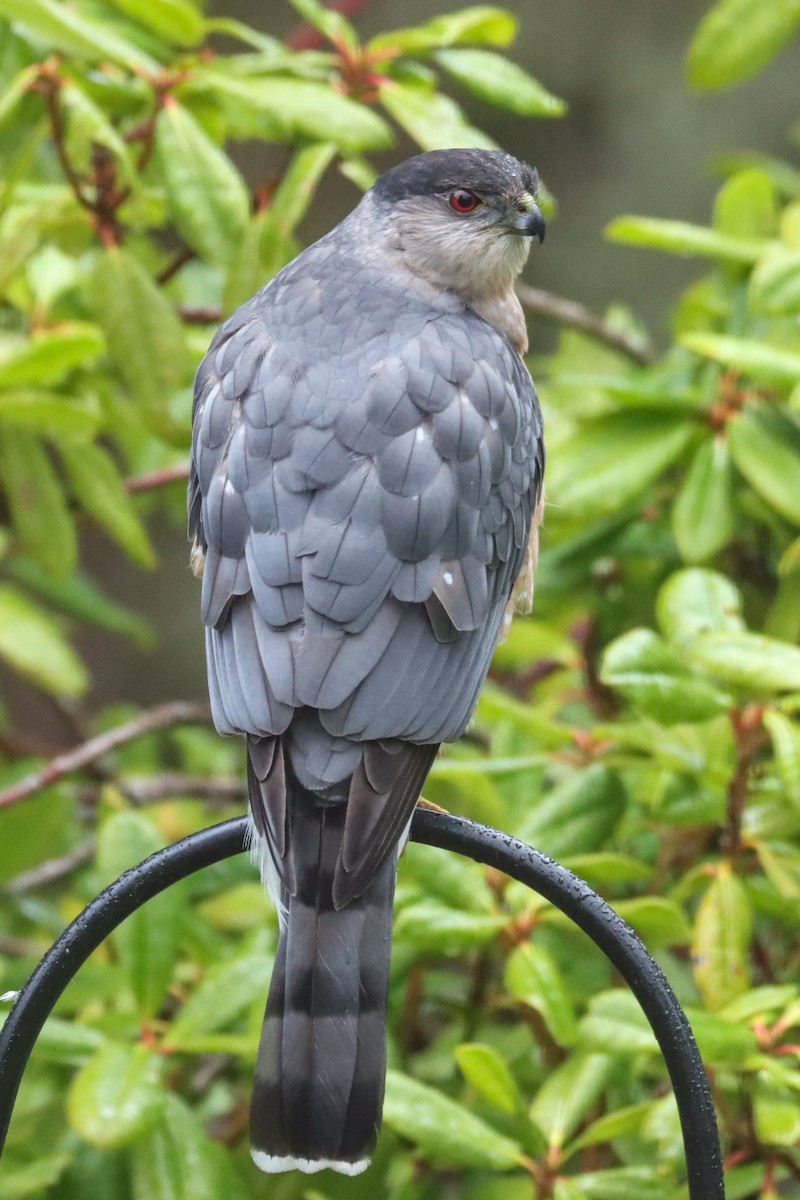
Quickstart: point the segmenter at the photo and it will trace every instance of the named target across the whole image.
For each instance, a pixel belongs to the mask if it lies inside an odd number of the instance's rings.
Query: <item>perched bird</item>
[[[524,317],[512,286],[535,238],[545,236],[534,169],[501,152],[459,148],[419,154],[383,174],[344,221],[297,257],[221,326],[196,379],[189,517],[195,572],[201,575],[210,699],[217,730],[246,735],[252,843],[279,911],[281,931],[258,1055],[251,1111],[252,1159],[265,1171],[333,1169],[354,1176],[368,1165],[380,1124],[386,1065],[385,1028],[394,887],[398,854],[439,743],[458,738],[469,720],[516,592],[530,600],[544,462],[540,409],[522,356],[527,345]]]

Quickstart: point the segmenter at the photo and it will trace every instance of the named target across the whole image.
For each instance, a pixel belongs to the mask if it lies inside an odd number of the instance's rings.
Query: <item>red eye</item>
[[[464,189],[456,189],[450,193],[449,202],[452,209],[459,213],[464,214],[472,212],[478,207],[481,202],[478,196],[471,191]]]

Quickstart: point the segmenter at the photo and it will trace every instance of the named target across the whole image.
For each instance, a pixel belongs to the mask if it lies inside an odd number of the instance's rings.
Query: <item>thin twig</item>
[[[3,886],[2,891],[9,895],[17,895],[53,883],[68,875],[79,866],[83,866],[92,859],[95,847],[94,839],[90,839],[69,853],[43,862],[34,867],[20,873]]]
[[[44,99],[49,115],[53,145],[62,170],[78,202],[90,211],[94,211],[95,205],[83,190],[83,182],[78,175],[66,151],[66,132],[59,102],[61,83],[52,60],[43,66],[36,88]]]
[[[579,303],[524,284],[517,284],[516,292],[524,308],[559,324],[576,329],[620,352],[638,364],[644,366],[652,364],[655,360],[654,354],[640,338],[617,329]]]
[[[181,268],[196,257],[196,252],[188,246],[184,246],[156,277],[156,281],[159,285],[163,286],[176,275]]]
[[[205,776],[194,776],[177,773],[166,773],[158,775],[125,779],[126,794],[136,804],[147,804],[166,798],[191,796],[221,803],[225,803],[242,798],[245,794],[245,786],[244,779],[232,778],[212,778]]]
[[[218,306],[210,306],[208,307],[177,307],[177,314],[184,323],[189,324],[217,324],[222,318],[222,309]]]
[[[176,482],[187,482],[189,475],[189,467],[188,463],[182,463],[137,476],[131,477],[125,480],[126,490],[130,493],[135,493],[158,489]]]
[[[66,775],[85,768],[120,746],[157,730],[178,724],[207,723],[210,719],[210,710],[207,705],[192,702],[174,701],[144,712],[132,720],[89,740],[69,751],[50,759],[42,768],[30,773],[14,784],[0,791],[0,808],[7,807],[32,795]]]

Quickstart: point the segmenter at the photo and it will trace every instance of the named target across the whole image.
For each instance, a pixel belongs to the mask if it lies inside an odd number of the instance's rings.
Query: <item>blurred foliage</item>
[[[360,43],[350,22],[312,0],[293,0],[315,48],[298,49],[225,17],[206,18],[192,0],[0,0],[0,475],[4,498],[0,548],[0,657],[72,717],[76,742],[101,738],[80,772],[24,780],[44,763],[44,748],[6,724],[0,732],[0,992],[17,990],[46,946],[102,885],[158,847],[243,808],[239,745],[219,739],[203,720],[176,726],[175,714],[75,708],[90,683],[74,638],[89,623],[146,644],[157,635],[77,564],[81,528],[93,521],[143,570],[155,561],[147,528],[161,512],[181,521],[193,371],[220,319],[298,251],[297,226],[330,170],[365,188],[375,176],[370,156],[403,132],[421,147],[492,144],[443,88],[450,80],[515,114],[557,117],[565,106],[503,53],[515,36],[514,18],[498,7],[472,7]],[[714,1085],[732,1198],[775,1196],[783,1180],[800,1178],[800,987],[797,982],[800,888],[800,176],[797,166],[754,156],[732,162],[708,227],[624,215],[607,232],[616,241],[709,260],[707,270],[676,304],[673,345],[656,361],[641,365],[642,331],[628,312],[608,311],[615,342],[564,330],[554,355],[531,364],[547,410],[549,500],[534,619],[517,622],[499,652],[470,737],[440,756],[425,792],[431,800],[504,828],[564,861],[610,899],[654,951],[691,1017]],[[48,1021],[23,1086],[0,1176],[0,1200],[150,1200],[395,1198],[677,1200],[685,1195],[681,1134],[664,1067],[645,1019],[604,958],[552,907],[501,875],[417,845],[400,866],[385,1124],[375,1165],[360,1179],[259,1176],[247,1159],[247,1098],[276,936],[276,920],[244,859],[205,871],[147,906],[89,961]],[[703,20],[689,53],[690,80],[699,87],[724,87],[760,69],[800,24],[799,4],[721,0]],[[252,190],[223,147],[253,138],[288,146],[286,170]]]

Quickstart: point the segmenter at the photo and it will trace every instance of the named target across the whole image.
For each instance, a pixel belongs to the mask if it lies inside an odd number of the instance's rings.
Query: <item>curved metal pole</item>
[[[412,839],[465,855],[500,870],[540,893],[574,921],[600,947],[627,982],[649,1020],[667,1066],[680,1115],[687,1166],[690,1200],[724,1200],[724,1186],[716,1120],[709,1086],[690,1025],[664,975],[638,937],[602,898],[565,868],[529,846],[505,834],[462,818],[421,808],[416,811],[411,829]],[[3,1146],[21,1078],[40,1030],[66,986],[86,959],[119,924],[150,898],[198,870],[245,850],[246,818],[240,818],[208,828],[154,854],[110,885],[71,923],[42,960],[23,989],[0,1032],[0,1152]]]

